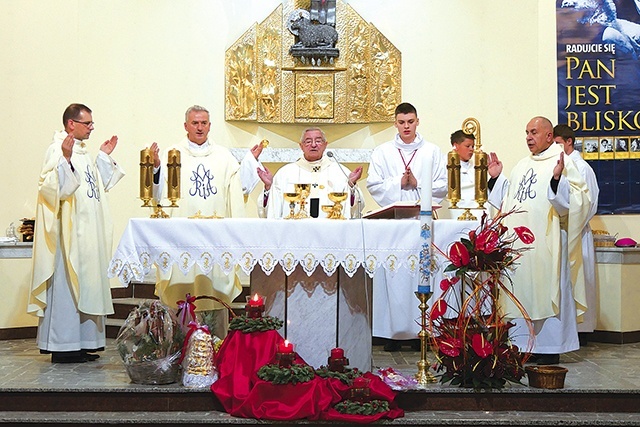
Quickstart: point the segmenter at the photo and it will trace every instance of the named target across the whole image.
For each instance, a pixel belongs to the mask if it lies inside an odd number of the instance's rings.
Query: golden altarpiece
[[[266,123],[328,123],[332,124],[351,123],[392,122],[395,107],[401,102],[401,55],[392,43],[371,24],[364,21],[352,7],[341,1],[296,0],[281,4],[263,21],[252,26],[225,52],[225,119]],[[304,33],[308,28],[331,39],[331,46],[310,42],[306,43],[317,53],[304,55],[304,49],[296,48],[304,43]],[[317,10],[330,4],[328,11]]]

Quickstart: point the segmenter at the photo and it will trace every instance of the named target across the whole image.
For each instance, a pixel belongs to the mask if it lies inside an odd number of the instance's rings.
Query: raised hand
[[[357,166],[349,175],[349,184],[350,186],[354,186],[361,177],[362,176],[363,168],[362,166]]]
[[[61,146],[62,152],[62,153],[65,158],[69,163],[71,162],[71,158],[73,151],[73,147],[75,143],[75,140],[73,135],[72,134],[68,134],[63,141]]]
[[[262,143],[259,143],[252,147],[250,150],[255,159],[258,160],[259,157],[264,147],[263,147]]]
[[[502,172],[503,168],[503,164],[498,158],[497,154],[491,151],[488,158],[488,173],[491,178],[497,178]]]
[[[158,168],[160,166],[160,162],[159,149],[157,142],[153,142],[150,148],[151,153],[153,160],[154,168]]]
[[[554,179],[559,180],[561,176],[564,169],[564,152],[560,152],[560,157],[555,167],[554,168],[553,173]]]
[[[110,139],[106,141],[101,145],[100,150],[104,152],[105,154],[110,155],[114,150],[116,146],[118,141],[118,137],[114,135]]]
[[[269,191],[272,184],[273,179],[273,175],[271,173],[268,168],[264,167],[264,169],[261,168],[257,168],[257,173],[259,177],[264,184],[265,190]]]

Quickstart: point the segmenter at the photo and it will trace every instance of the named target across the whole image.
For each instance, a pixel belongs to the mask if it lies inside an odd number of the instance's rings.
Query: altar
[[[195,268],[207,274],[216,264],[228,275],[240,269],[252,277],[251,289],[267,297],[267,312],[284,320],[285,324],[280,333],[294,344],[297,352],[313,367],[326,364],[330,349],[338,345],[344,349],[351,366],[367,372],[371,369],[371,279],[377,270],[384,269],[392,273],[403,269],[414,275],[419,275],[420,221],[410,220],[392,221],[363,219],[341,221],[322,219],[288,220],[252,219],[174,219],[130,219],[112,259],[108,273],[109,277],[117,277],[125,287],[131,280],[140,280],[155,266],[166,273],[175,266],[185,274]]]

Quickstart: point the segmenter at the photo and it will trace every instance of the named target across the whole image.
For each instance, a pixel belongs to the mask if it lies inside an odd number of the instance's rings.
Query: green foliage
[[[315,370],[316,375],[322,378],[336,378],[345,384],[350,385],[355,378],[363,375],[357,368],[353,369],[349,368],[345,368],[344,372],[337,372],[329,370],[329,368],[325,366],[322,366]]]
[[[374,415],[380,413],[389,411],[389,404],[387,401],[375,400],[368,402],[363,402],[347,400],[343,400],[334,406],[337,411],[344,414],[363,415]]]
[[[277,385],[280,384],[294,384],[307,382],[313,379],[315,375],[313,368],[307,365],[292,364],[288,369],[275,364],[268,364],[260,368],[257,374],[259,378]]]
[[[244,333],[261,332],[272,330],[277,330],[283,327],[283,321],[275,317],[269,316],[265,316],[257,318],[250,318],[243,314],[232,319],[229,325],[229,330],[237,330]]]

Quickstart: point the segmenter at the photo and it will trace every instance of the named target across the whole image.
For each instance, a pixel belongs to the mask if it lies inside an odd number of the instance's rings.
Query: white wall
[[[61,113],[70,102],[83,102],[93,109],[96,128],[90,141],[93,151],[114,133],[120,137],[114,156],[129,174],[110,194],[117,242],[129,218],[147,215],[137,198],[139,150],[156,140],[163,148],[183,137],[183,112],[192,104],[202,104],[211,111],[212,138],[223,145],[248,148],[266,136],[274,147],[294,147],[303,126],[225,123],[224,118],[224,52],[249,26],[266,18],[281,2],[274,0],[19,0],[0,0],[0,39],[3,45],[0,61],[1,127],[4,133],[0,145],[0,186],[3,198],[0,214],[0,234],[11,222],[34,215],[37,179],[45,150],[54,131],[61,129]],[[524,125],[534,114],[556,119],[555,37],[555,2],[499,0],[351,0],[347,2],[366,20],[373,23],[403,54],[403,99],[417,106],[421,121],[419,132],[448,152],[448,136],[470,115],[481,122],[483,148],[500,154],[507,170],[528,152],[524,142]],[[25,314],[30,263],[24,260],[0,260],[0,328],[34,325],[35,319]],[[391,124],[324,126],[333,148],[371,148],[393,137],[395,132]],[[626,235],[639,235],[634,216],[597,219],[603,228]]]

